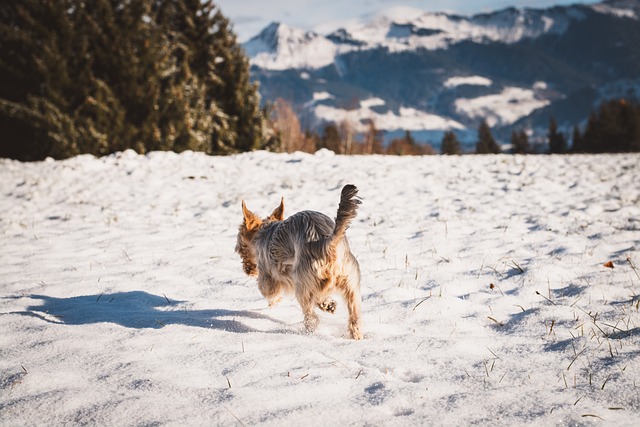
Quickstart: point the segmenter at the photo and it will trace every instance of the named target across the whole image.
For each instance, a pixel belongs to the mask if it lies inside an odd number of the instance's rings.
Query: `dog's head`
[[[235,250],[241,257],[244,272],[250,276],[257,276],[258,272],[255,251],[254,239],[258,231],[264,226],[284,219],[284,200],[282,199],[280,204],[272,213],[269,217],[262,219],[248,209],[244,201],[242,201],[243,221],[240,226],[237,238],[237,243]]]

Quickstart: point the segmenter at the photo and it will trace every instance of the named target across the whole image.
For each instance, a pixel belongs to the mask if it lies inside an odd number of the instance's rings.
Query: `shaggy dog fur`
[[[281,293],[294,293],[303,311],[305,328],[310,332],[315,330],[319,321],[315,307],[331,313],[335,312],[336,302],[329,295],[337,291],[344,297],[349,313],[348,328],[352,339],[362,339],[360,319],[360,271],[358,262],[351,252],[345,233],[361,202],[357,195],[357,187],[347,184],[342,190],[335,223],[326,215],[313,211],[301,211],[284,220],[284,200],[266,219],[261,219],[247,208],[243,200],[242,205],[244,219],[238,232],[236,251],[241,256],[244,272],[250,276],[257,276],[259,289],[271,306],[281,300]]]

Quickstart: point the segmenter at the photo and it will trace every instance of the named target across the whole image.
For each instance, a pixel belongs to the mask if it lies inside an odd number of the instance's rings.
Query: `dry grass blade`
[[[490,376],[489,371],[487,364],[487,361],[485,360],[483,360],[484,365],[487,377],[489,377]]]
[[[572,360],[567,368],[567,370],[571,370],[570,369],[573,364],[577,359],[580,355],[586,351],[586,346],[582,351],[578,352]]]
[[[639,274],[636,266],[635,266],[630,257],[627,257],[627,261],[630,265],[632,269],[640,281],[640,272]]]
[[[603,420],[604,420],[603,418],[597,415],[593,414],[584,414],[580,416],[584,418],[589,417],[597,418]]]
[[[605,386],[611,377],[611,375],[609,375],[605,380],[601,387],[601,390],[604,390]]]
[[[485,346],[490,353],[497,359],[500,359],[500,357],[495,354],[488,346]]]
[[[431,298],[431,296],[429,296],[423,299],[415,305],[412,311],[415,311],[417,307],[427,300]]]
[[[553,301],[548,298],[540,293],[539,291],[535,291],[536,295],[539,295],[540,296],[546,300],[553,305],[556,305]]]
[[[229,409],[225,406],[223,404],[223,406],[234,418],[241,426],[245,426],[245,424]]]
[[[504,326],[505,325],[494,318],[490,316],[487,316],[488,319],[494,322],[498,325],[500,326]]]
[[[511,262],[513,266],[517,270],[518,270],[520,274],[524,274],[525,272],[525,270],[518,264],[513,260]]]
[[[501,294],[502,295],[504,296],[504,294],[500,287],[493,283],[490,283],[489,287],[493,290],[493,289],[497,288]]]

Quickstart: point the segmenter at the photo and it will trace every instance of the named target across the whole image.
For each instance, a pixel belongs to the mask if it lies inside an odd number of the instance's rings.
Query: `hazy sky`
[[[213,2],[218,5],[225,16],[231,19],[234,25],[234,29],[240,41],[244,42],[255,35],[268,24],[273,21],[282,22],[295,27],[314,30],[320,25],[332,22],[356,18],[393,6],[407,6],[433,12],[441,11],[450,12],[466,15],[497,10],[512,6],[519,7],[542,8],[554,5],[564,5],[576,3],[596,3],[597,0],[442,0],[217,0]]]

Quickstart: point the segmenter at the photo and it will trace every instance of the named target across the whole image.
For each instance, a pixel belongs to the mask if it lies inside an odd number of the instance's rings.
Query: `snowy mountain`
[[[319,68],[330,64],[334,61],[337,54],[337,46],[330,40],[315,33],[289,27],[285,24],[273,23],[268,26],[257,36],[244,45],[247,54],[252,58],[252,64],[257,65],[265,69],[282,70],[300,68]]]
[[[296,29],[280,23],[273,23],[243,46],[251,59],[254,78],[259,81],[264,99],[271,101],[281,97],[293,104],[307,127],[318,127],[324,122],[349,120],[356,129],[362,129],[367,120],[373,119],[378,127],[389,132],[411,130],[424,139],[436,143],[444,130],[456,130],[463,139],[473,138],[479,119],[485,119],[495,129],[498,137],[508,135],[512,128],[537,128],[542,134],[552,114],[561,125],[568,127],[584,120],[597,102],[608,97],[601,88],[612,87],[611,96],[639,97],[640,56],[637,47],[640,42],[640,0],[609,0],[598,4],[538,9],[508,8],[497,12],[466,17],[441,13],[427,13],[411,8],[394,8],[377,15],[349,23],[322,34]]]

